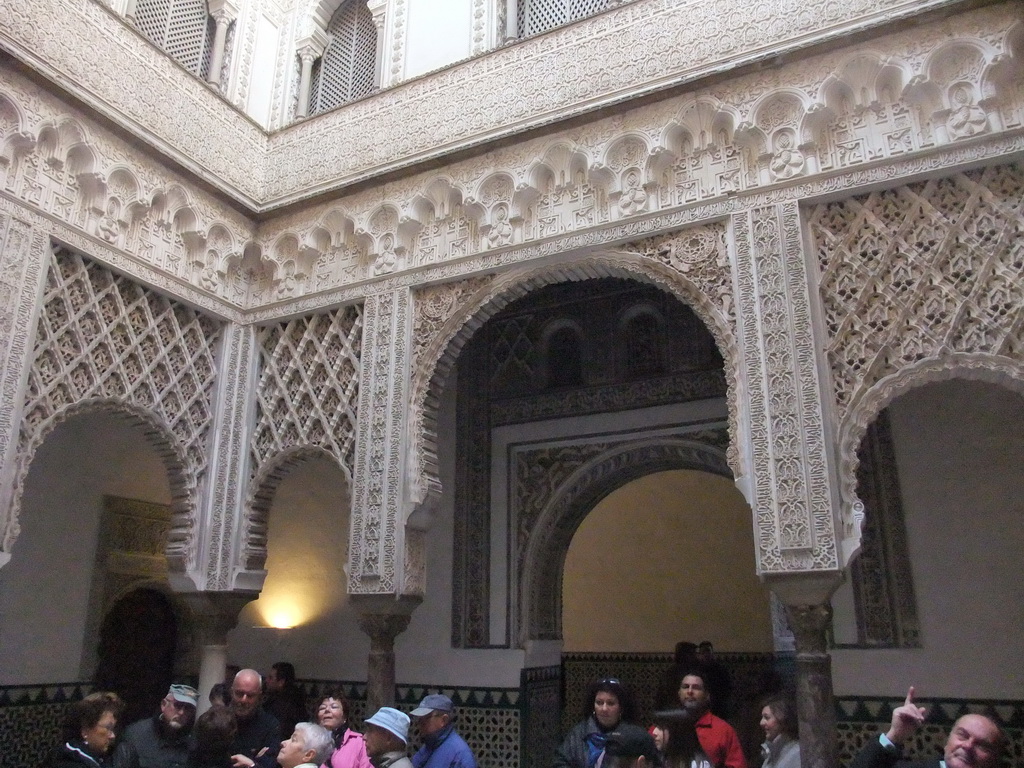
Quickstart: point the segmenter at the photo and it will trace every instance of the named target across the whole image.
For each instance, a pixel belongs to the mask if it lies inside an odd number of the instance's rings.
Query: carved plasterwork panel
[[[923,11],[922,3],[897,3],[862,0],[845,4],[813,2],[787,13],[776,6],[720,1],[713,3],[634,2],[612,11],[466,62],[425,79],[412,81],[314,121],[305,121],[272,138],[267,190],[269,200],[290,198],[308,188],[430,156],[439,148],[480,135],[492,136],[527,126],[548,114],[573,115],[612,91],[643,90],[644,84],[665,78],[696,80],[710,69],[721,71],[722,64],[752,48],[760,49],[817,34],[828,36],[847,24],[863,22],[881,12],[896,16]],[[395,44],[390,64],[391,82],[402,71],[403,3],[396,3]],[[549,88],[542,71],[557,71],[560,88]],[[678,56],[680,50],[688,52],[683,63]],[[362,130],[366,124],[374,124],[375,131]],[[314,153],[320,162],[307,162]]]
[[[174,60],[147,40],[125,20],[98,2],[70,2],[59,0],[25,3],[15,0],[6,4],[0,24],[0,33],[16,51],[26,52],[81,88],[117,122],[138,127],[177,152],[186,165],[208,170],[210,179],[254,200],[261,196],[261,160],[267,147],[266,136],[257,126],[234,111],[201,80],[186,74]]]
[[[759,573],[838,569],[839,563],[833,519],[831,482],[825,440],[822,400],[798,214],[795,204],[757,208],[735,222],[738,294],[744,305],[737,310],[742,320],[741,333],[749,411],[753,491],[751,501],[755,515]]]
[[[1024,266],[1024,249],[1017,234],[1024,223],[1024,170],[1017,164],[995,166],[886,190],[812,208],[808,217],[820,274],[818,281],[828,338],[826,349],[831,367],[837,425],[839,429],[845,534],[850,555],[855,550],[862,513],[855,493],[856,451],[868,423],[900,389],[931,376],[950,376],[959,369],[966,376],[988,375],[997,380],[1018,379],[1024,346],[1021,334],[1024,298],[1019,277]]]
[[[52,429],[74,412],[109,408],[145,425],[168,467],[175,510],[167,553],[172,568],[183,569],[194,562],[193,519],[196,489],[206,470],[208,429],[212,420],[212,398],[216,368],[214,353],[221,328],[215,322],[192,309],[119,276],[73,252],[57,248],[52,253],[32,357],[24,406],[16,468],[16,488],[20,488],[36,450]],[[5,532],[5,549],[9,548],[18,533],[16,511]]]
[[[412,326],[412,295],[407,289],[369,298],[363,312],[363,348],[356,433],[352,534],[348,574],[350,594],[392,593],[407,587],[422,589],[422,556],[423,537],[406,538],[404,529],[409,509],[408,480],[403,472],[407,437],[405,426],[409,394],[410,341]]]
[[[89,252],[114,251],[121,261],[134,262],[159,272],[161,285],[193,301],[205,292],[201,302],[210,305],[210,297],[237,298],[228,287],[230,264],[238,260],[254,229],[252,223],[236,211],[193,186],[143,152],[121,140],[17,74],[6,71],[0,87],[0,113],[9,116],[0,123],[0,188],[33,209],[52,217],[99,246],[86,248]]]

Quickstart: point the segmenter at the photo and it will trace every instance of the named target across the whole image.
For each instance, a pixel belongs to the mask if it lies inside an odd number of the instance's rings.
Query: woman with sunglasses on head
[[[628,689],[617,679],[607,678],[593,682],[588,690],[584,708],[583,719],[570,730],[558,751],[552,768],[594,768],[603,751],[607,735],[616,729],[620,723],[633,721],[635,713],[634,701]]]
[[[55,749],[44,764],[45,768],[80,768],[84,766],[105,768],[116,765],[111,756],[114,743],[117,720],[123,709],[123,704],[116,694],[108,692],[98,692],[89,695],[69,707],[64,721],[62,735],[63,744]]]
[[[334,744],[334,750],[325,764],[326,768],[371,768],[363,735],[349,727],[349,702],[342,691],[333,691],[324,697],[317,710],[317,723],[331,733]]]

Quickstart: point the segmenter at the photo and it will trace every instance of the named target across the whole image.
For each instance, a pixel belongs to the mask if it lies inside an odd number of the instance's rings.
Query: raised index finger
[[[914,706],[913,698],[915,690],[914,686],[910,686],[905,700],[905,706]]]

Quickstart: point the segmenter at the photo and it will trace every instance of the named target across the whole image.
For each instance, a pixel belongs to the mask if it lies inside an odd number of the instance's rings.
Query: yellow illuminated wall
[[[357,679],[365,666],[368,640],[358,627],[357,619],[348,603],[346,572],[350,515],[348,488],[343,472],[327,458],[308,459],[288,472],[274,496],[269,517],[267,576],[260,597],[242,610],[237,627],[229,636],[229,662],[266,671],[275,660],[293,661],[300,677]]]
[[[729,479],[694,471],[672,471],[646,476],[615,491],[598,504],[576,532],[567,555],[563,583],[563,644],[566,652],[646,652],[671,651],[679,640],[699,641],[709,638],[720,651],[772,651],[772,636],[768,594],[756,576],[750,507]]]

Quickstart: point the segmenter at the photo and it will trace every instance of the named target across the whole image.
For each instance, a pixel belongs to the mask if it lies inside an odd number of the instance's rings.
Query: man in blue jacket
[[[412,758],[414,768],[476,768],[476,763],[473,753],[465,741],[454,729],[454,707],[450,698],[440,694],[433,694],[425,697],[417,708],[410,713],[416,721],[419,732],[423,740],[423,745]]]

